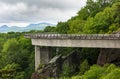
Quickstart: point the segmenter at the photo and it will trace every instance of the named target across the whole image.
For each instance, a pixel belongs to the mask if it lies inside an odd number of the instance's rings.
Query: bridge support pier
[[[43,47],[35,46],[35,70],[37,70],[37,68],[38,68],[40,64],[47,64],[49,62],[50,58],[49,48],[47,47]]]

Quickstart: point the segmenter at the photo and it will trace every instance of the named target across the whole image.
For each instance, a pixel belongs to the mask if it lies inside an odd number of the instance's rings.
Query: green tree
[[[88,62],[89,61],[85,60],[80,64],[80,70],[79,74],[82,75],[88,70],[89,70],[90,67]]]
[[[56,27],[47,26],[44,30],[44,32],[56,32]]]
[[[24,79],[25,77],[25,73],[21,71],[21,69],[19,65],[14,63],[10,64],[8,64],[1,70],[2,72],[2,78],[7,79]]]
[[[69,28],[70,28],[68,32],[69,33],[73,33],[71,34],[76,33],[82,33],[83,31],[83,27],[85,22],[83,21],[85,20],[76,19],[75,20],[69,21]]]
[[[69,30],[69,26],[67,22],[59,22],[57,25],[56,31],[61,34],[67,34],[68,30]]]
[[[3,47],[2,54],[3,58],[2,56],[3,60],[2,58],[3,62],[2,60],[3,64],[1,65],[5,66],[4,65],[15,62],[18,62],[20,52],[19,49],[20,45],[19,47],[19,42],[15,39],[11,39],[7,41],[6,41]]]
[[[89,68],[91,69],[84,74],[86,75],[83,75],[83,79],[100,79],[101,76],[100,76],[105,70],[105,69],[99,66],[95,65]]]

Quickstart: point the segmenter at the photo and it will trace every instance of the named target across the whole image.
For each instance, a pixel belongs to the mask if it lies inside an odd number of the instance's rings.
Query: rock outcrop
[[[103,48],[105,49],[101,49],[101,51],[98,57],[97,64],[102,66],[107,63],[113,63],[118,66],[120,66],[120,49],[111,49],[113,48],[109,49]]]
[[[66,56],[62,56],[60,55],[56,56],[52,59],[51,59],[49,63],[42,66],[37,69],[37,71],[35,71],[32,75],[31,79],[46,79],[50,77],[54,77],[56,79],[60,76],[61,72],[63,67],[61,67],[65,64],[68,64],[70,66],[74,65],[74,71],[78,70],[78,68],[77,68],[80,63],[80,54],[74,51],[75,52],[73,52]]]
[[[32,75],[31,79],[46,79],[50,77],[58,77],[59,71],[60,73],[61,59],[61,55],[57,55],[59,56],[56,56],[52,59],[51,60],[48,64],[41,65],[37,70],[38,71],[35,71]]]

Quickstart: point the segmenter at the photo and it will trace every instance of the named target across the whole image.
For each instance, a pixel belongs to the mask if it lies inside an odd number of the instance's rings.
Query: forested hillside
[[[0,35],[0,79],[29,79],[31,75],[31,74],[34,70],[34,48],[31,44],[31,43],[30,39],[26,39],[23,37],[24,33],[18,33],[10,32],[6,34],[2,33]]]
[[[97,1],[91,0],[87,0],[86,6],[84,7],[79,11],[78,10],[77,16],[73,17],[66,22],[59,22],[57,25],[56,29],[54,29],[54,31],[60,33],[65,34],[69,34],[67,33],[73,34],[78,33],[76,34],[81,34],[85,33],[83,34],[89,33],[87,34],[97,33],[101,34],[108,33],[112,33],[116,31],[119,31],[120,25],[120,4],[119,0],[95,0]],[[46,31],[50,31],[50,32],[52,31],[53,33],[53,28],[52,26],[50,30],[50,27],[48,27],[44,30]]]
[[[48,26],[42,31],[37,31],[33,30],[27,33],[45,33],[43,32],[51,33],[70,34],[94,34],[92,33],[99,34],[108,34],[118,32],[120,31],[120,0],[95,0],[97,1],[91,0],[87,0],[86,6],[85,6],[81,9],[78,12],[76,16],[72,17],[68,21],[64,22],[58,22],[57,26],[55,27]],[[29,39],[24,38],[24,36],[25,32],[21,33],[17,32],[10,32],[8,33],[0,33],[0,79],[30,79],[31,75],[34,71],[34,46],[31,45],[31,40]],[[83,63],[81,65],[80,63],[79,71],[73,74],[69,73],[71,72],[69,68],[70,67],[66,67],[64,71],[61,72],[63,72],[61,79],[70,79],[70,77],[73,79],[120,79],[120,68],[114,65],[106,65],[103,67],[95,65],[92,64],[96,64],[97,58],[99,53],[99,49],[90,49],[68,48],[61,48],[61,49],[58,54],[66,55],[70,53],[71,51],[76,50],[79,52],[82,51],[82,59]],[[55,53],[54,48],[50,48],[52,49],[53,56],[55,56]]]

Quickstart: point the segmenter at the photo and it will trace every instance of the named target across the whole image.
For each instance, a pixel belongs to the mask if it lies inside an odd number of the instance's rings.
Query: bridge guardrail
[[[38,38],[43,39],[83,39],[85,40],[90,39],[88,40],[92,39],[90,40],[97,39],[111,39],[115,40],[116,39],[120,39],[120,34],[25,34],[26,39],[27,38],[40,39]]]

